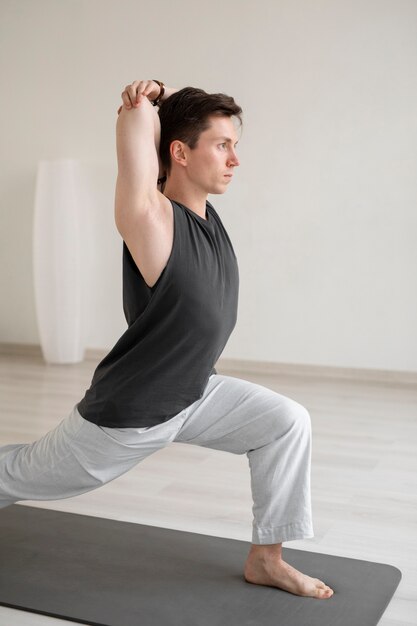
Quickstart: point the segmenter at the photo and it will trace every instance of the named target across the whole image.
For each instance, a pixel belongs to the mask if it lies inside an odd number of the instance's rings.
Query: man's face
[[[232,179],[234,168],[240,164],[236,152],[236,145],[238,141],[238,136],[233,118],[225,116],[210,116],[211,126],[200,135],[196,148],[192,150],[185,146],[187,158],[187,174],[192,185],[201,188],[205,193],[220,194],[225,192]]]

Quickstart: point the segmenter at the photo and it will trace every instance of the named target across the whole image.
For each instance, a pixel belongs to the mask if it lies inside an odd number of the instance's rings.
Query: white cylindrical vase
[[[40,160],[37,172],[34,214],[33,247],[34,287],[37,319],[42,351],[45,361],[51,363],[74,363],[82,361],[84,357],[84,335],[82,309],[83,282],[81,263],[81,212],[80,173],[79,162],[74,159]]]

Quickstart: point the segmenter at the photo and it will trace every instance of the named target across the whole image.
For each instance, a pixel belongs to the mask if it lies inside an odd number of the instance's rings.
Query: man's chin
[[[210,194],[216,195],[220,195],[225,193],[227,189],[227,187],[216,187],[209,191]]]

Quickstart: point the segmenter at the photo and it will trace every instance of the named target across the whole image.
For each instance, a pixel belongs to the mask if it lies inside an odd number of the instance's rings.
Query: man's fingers
[[[132,103],[135,104],[140,102],[141,97],[148,97],[154,89],[153,80],[147,80],[145,81],[136,81],[130,86],[134,89],[131,90],[135,93],[135,99],[132,98]]]
[[[123,91],[121,95],[123,103],[124,104],[126,108],[130,108],[131,105],[129,97],[127,92],[127,88]]]
[[[124,90],[121,95],[123,103],[128,110],[133,106],[135,107],[139,105],[143,97],[147,96],[151,93],[153,88],[152,81],[145,81],[135,81],[131,84],[126,86]],[[121,106],[118,112],[119,113],[122,107]]]
[[[135,102],[139,102],[140,98],[147,86],[148,81],[135,81],[131,86],[132,99],[132,104],[135,104]]]

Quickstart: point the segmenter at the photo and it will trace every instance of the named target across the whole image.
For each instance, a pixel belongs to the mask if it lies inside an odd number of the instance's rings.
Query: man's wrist
[[[156,98],[152,100],[151,101],[154,106],[158,106],[160,101],[161,101],[165,91],[165,86],[163,82],[155,79],[153,79],[153,83],[154,81],[159,87],[159,92]]]
[[[172,87],[164,86],[164,92],[161,98],[158,97],[156,100],[157,100],[157,105],[155,106],[158,106],[168,98],[174,93],[178,91],[178,89]]]

